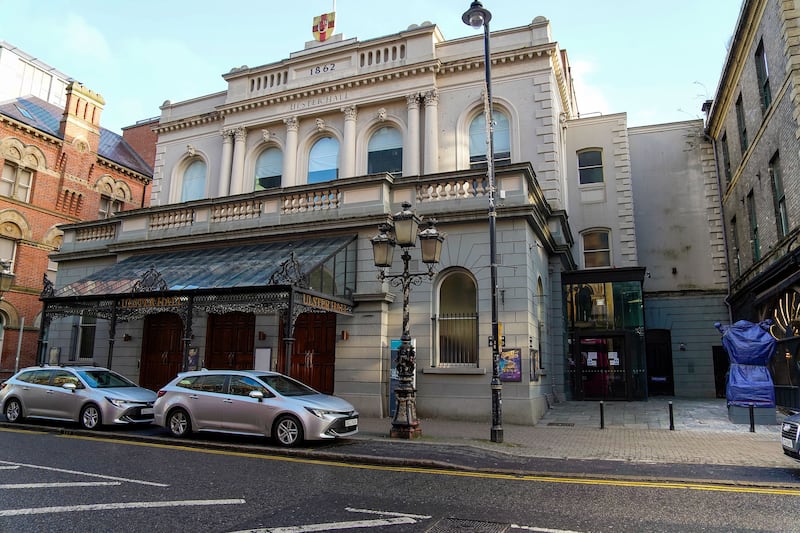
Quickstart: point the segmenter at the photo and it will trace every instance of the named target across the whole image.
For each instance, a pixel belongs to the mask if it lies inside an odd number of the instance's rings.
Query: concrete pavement
[[[754,425],[755,432],[750,432],[750,424],[734,424],[728,419],[726,399],[688,400],[690,399],[651,399],[645,402],[603,402],[604,429],[601,428],[600,402],[557,402],[535,426],[503,425],[504,443],[490,442],[490,422],[480,423],[421,419],[422,437],[414,443],[461,445],[514,456],[562,459],[594,459],[650,463],[706,464],[790,468],[800,469],[800,463],[783,454],[780,442],[780,423],[787,413],[776,410],[776,425]],[[358,439],[387,440],[392,419],[361,418]],[[674,430],[670,430],[669,404],[671,400]]]

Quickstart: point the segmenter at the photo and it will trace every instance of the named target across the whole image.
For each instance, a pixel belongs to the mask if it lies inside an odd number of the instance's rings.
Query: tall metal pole
[[[498,310],[498,290],[496,229],[495,182],[493,136],[494,123],[492,106],[490,40],[489,17],[485,17],[483,25],[484,30],[485,72],[486,95],[485,102],[486,128],[487,134],[487,165],[489,208],[488,216],[490,244],[491,317],[492,321],[492,373],[491,386],[492,408],[492,424],[490,437],[492,442],[503,443],[502,412],[502,384],[499,376],[500,346]]]

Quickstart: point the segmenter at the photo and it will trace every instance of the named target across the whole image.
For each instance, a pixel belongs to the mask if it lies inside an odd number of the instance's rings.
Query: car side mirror
[[[77,388],[76,384],[71,382],[67,382],[62,385],[62,388],[66,389],[74,393]]]
[[[264,399],[264,395],[261,391],[257,390],[254,390],[249,393],[250,398],[256,398],[260,402]]]

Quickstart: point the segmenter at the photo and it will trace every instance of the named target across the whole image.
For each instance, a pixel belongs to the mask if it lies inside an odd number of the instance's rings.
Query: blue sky
[[[335,3],[329,0],[212,2],[205,0],[83,0],[79,3],[60,0],[0,0],[0,38],[36,57],[103,95],[106,101],[101,124],[117,132],[141,119],[158,116],[164,100],[179,101],[226,89],[222,75],[234,67],[261,65],[284,59],[311,39],[312,17],[331,10]],[[492,12],[491,30],[525,25],[541,14],[551,21],[553,39],[569,53],[581,114],[628,112],[629,127],[700,118],[702,101],[713,97],[741,6],[741,0],[672,0],[668,2],[633,0],[563,0],[559,2],[530,0],[484,0],[484,6]],[[410,25],[430,21],[437,24],[447,40],[477,33],[461,22],[461,15],[469,6],[471,0],[339,0],[335,2],[337,32],[362,41],[402,31]]]

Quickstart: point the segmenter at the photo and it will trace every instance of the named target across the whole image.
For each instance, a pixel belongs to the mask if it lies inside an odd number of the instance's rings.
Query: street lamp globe
[[[397,244],[403,248],[414,247],[416,242],[418,231],[418,227],[420,223],[420,219],[411,209],[411,204],[408,202],[403,202],[401,211],[393,215],[394,228],[394,232]]]
[[[440,261],[443,242],[446,236],[439,232],[435,225],[437,220],[433,219],[426,220],[427,228],[419,232],[418,236],[420,241],[422,262],[426,264],[438,264]]]
[[[386,223],[379,225],[379,233],[371,239],[374,261],[375,266],[379,268],[386,268],[391,267],[393,259],[393,255],[396,243],[395,239],[390,235],[392,226]]]
[[[488,10],[484,8],[481,2],[477,0],[474,0],[471,4],[470,8],[462,15],[462,20],[464,23],[477,29],[490,21],[492,16]]]

